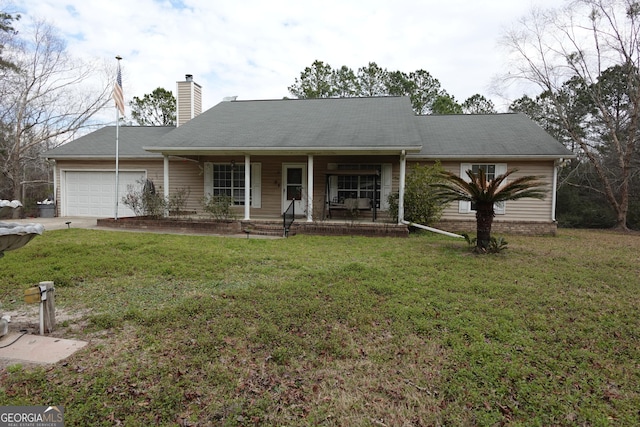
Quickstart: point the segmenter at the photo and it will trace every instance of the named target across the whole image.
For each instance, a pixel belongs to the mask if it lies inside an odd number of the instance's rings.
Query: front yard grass
[[[417,235],[406,239],[296,236],[288,239],[268,240],[133,233],[73,229],[48,232],[0,260],[0,292],[4,310],[21,309],[23,289],[40,281],[54,280],[58,309],[78,314],[56,332],[64,337],[88,340],[90,344],[63,362],[47,367],[10,366],[0,373],[0,405],[64,405],[66,425],[301,426],[556,425],[631,426],[640,424],[640,236],[610,232],[561,230],[557,237],[508,237],[509,249],[503,255],[471,256],[465,242],[433,235]]]

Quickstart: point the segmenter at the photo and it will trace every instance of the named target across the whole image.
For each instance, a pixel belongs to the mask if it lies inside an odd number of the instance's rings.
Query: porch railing
[[[290,204],[283,214],[283,223],[284,237],[288,237],[289,230],[295,219],[295,198]]]

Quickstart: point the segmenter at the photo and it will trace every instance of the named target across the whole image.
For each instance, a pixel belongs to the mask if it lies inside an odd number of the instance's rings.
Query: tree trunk
[[[476,250],[482,253],[486,252],[489,246],[491,238],[491,234],[492,222],[495,214],[492,202],[477,202],[476,207],[477,235],[476,242]]]

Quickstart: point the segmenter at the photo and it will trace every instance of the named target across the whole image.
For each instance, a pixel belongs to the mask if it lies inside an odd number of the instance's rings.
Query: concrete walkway
[[[26,334],[21,332],[12,332],[0,338],[0,367],[16,364],[30,363],[31,364],[48,364],[55,363],[70,356],[78,350],[87,345],[87,342],[46,336]]]

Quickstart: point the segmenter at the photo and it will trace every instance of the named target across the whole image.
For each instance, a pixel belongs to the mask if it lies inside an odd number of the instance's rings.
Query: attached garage
[[[70,143],[62,145],[46,153],[44,158],[54,161],[54,195],[56,202],[56,216],[71,216],[113,218],[115,207],[115,148],[116,126],[107,126],[83,136]],[[127,192],[127,186],[149,177],[158,183],[162,182],[163,155],[148,152],[142,147],[155,144],[164,135],[176,127],[148,126],[122,126],[119,130],[119,166],[118,217],[134,216],[134,213],[120,202]]]
[[[93,217],[113,217],[115,206],[115,171],[77,171],[63,170],[61,173],[60,216]],[[139,185],[138,182],[146,177],[146,171],[124,171],[120,170],[118,174],[119,185],[118,198],[118,217],[134,216],[134,212],[122,203],[122,197],[126,195],[129,185]]]

